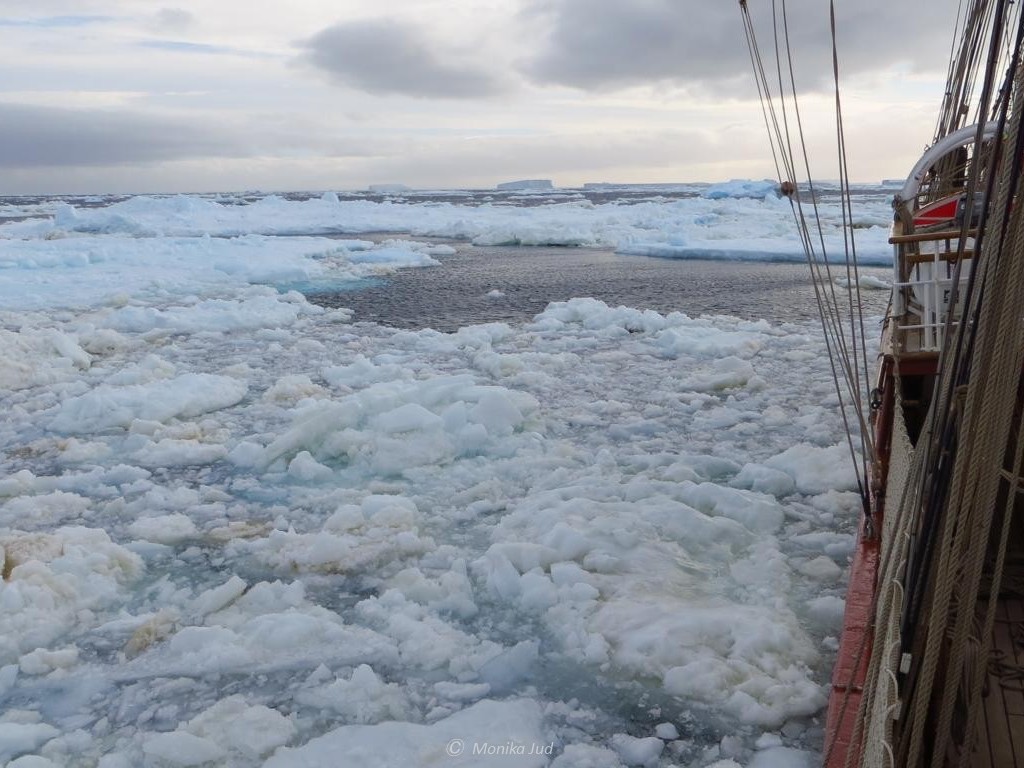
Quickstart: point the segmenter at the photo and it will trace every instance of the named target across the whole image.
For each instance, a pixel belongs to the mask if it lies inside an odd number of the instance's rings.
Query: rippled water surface
[[[803,321],[817,317],[813,286],[805,264],[667,259],[618,255],[607,249],[534,247],[477,247],[463,243],[453,244],[457,254],[440,258],[441,267],[403,270],[361,290],[311,295],[310,299],[321,305],[353,308],[355,321],[371,321],[395,327],[419,329],[429,327],[448,332],[465,325],[498,321],[512,323],[528,322],[551,302],[577,297],[593,297],[610,304],[667,312],[678,311],[691,315],[728,314],[750,319],[765,318],[774,321]],[[866,315],[884,313],[889,292],[870,289],[862,293]],[[871,267],[861,273],[888,279],[888,269]],[[503,295],[488,295],[497,290]]]

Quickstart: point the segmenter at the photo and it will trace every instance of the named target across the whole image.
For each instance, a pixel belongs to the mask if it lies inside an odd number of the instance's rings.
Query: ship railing
[[[968,231],[964,240],[964,248],[960,248],[961,229],[900,234],[898,225],[889,240],[894,247],[894,291],[893,312],[896,323],[897,338],[902,351],[937,353],[941,348],[949,310],[950,298],[958,260],[973,258],[974,230]],[[966,281],[967,270],[960,270],[960,280]],[[949,323],[954,327],[959,324],[956,316]]]

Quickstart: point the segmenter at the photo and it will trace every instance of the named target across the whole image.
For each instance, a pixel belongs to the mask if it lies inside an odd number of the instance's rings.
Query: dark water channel
[[[308,296],[317,305],[353,308],[355,321],[368,321],[401,328],[417,329],[430,327],[447,333],[468,324],[502,321],[514,324],[529,321],[551,302],[589,296],[608,303],[661,312],[679,311],[692,316],[719,314],[775,321],[801,321],[817,318],[813,286],[804,264],[699,260],[684,260],[618,255],[608,249],[537,247],[479,247],[455,242],[456,254],[440,257],[441,267],[403,270],[358,290]],[[868,289],[862,293],[867,316],[884,313],[889,292]],[[868,268],[861,273],[889,279],[887,268]]]

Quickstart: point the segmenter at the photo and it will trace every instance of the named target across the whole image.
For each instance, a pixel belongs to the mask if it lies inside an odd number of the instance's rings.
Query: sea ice
[[[611,746],[619,755],[624,763],[629,766],[647,766],[654,765],[665,746],[661,739],[654,737],[638,738],[623,734],[614,734],[610,740]]]
[[[6,761],[17,756],[34,750],[53,737],[57,736],[60,732],[52,726],[44,723],[26,723],[0,722],[0,760]]]
[[[446,258],[451,248],[408,240],[383,243],[312,236],[371,231],[510,242],[718,248],[718,256],[753,246],[764,235],[790,255],[800,244],[782,232],[779,200],[735,197],[595,205],[574,199],[535,208],[353,201],[329,195],[301,202],[269,197],[244,205],[191,197],[132,198],[111,206],[57,210],[55,218],[0,225],[0,400],[6,416],[0,427],[0,699],[10,710],[0,726],[0,759],[79,760],[110,768],[146,764],[389,765],[480,764],[482,750],[522,744],[553,752],[508,755],[507,764],[599,767],[677,761],[703,768],[723,759],[722,735],[736,733],[735,754],[799,765],[818,743],[787,725],[819,714],[827,690],[828,644],[842,610],[841,578],[859,513],[855,476],[828,393],[829,367],[812,327],[616,307],[585,297],[554,303],[526,324],[490,323],[447,334],[351,323],[347,311],[322,311],[297,293],[253,283],[364,277]]]
[[[127,428],[137,419],[164,422],[176,417],[192,417],[234,405],[244,398],[248,389],[246,384],[229,377],[207,374],[187,373],[173,379],[143,384],[120,386],[101,385],[85,394],[68,400],[61,404],[51,422],[51,429],[66,434],[88,434],[116,428]]]
[[[763,198],[769,195],[779,196],[779,182],[768,179],[759,181],[743,180],[734,180],[709,186],[701,195],[708,199],[739,198]]]
[[[384,722],[377,725],[348,725],[340,727],[297,748],[281,748],[264,764],[266,768],[331,768],[340,764],[370,764],[384,768],[402,768],[439,762],[454,766],[472,766],[498,758],[500,764],[522,768],[542,768],[549,764],[549,757],[544,753],[518,754],[512,747],[523,747],[525,752],[533,748],[543,749],[549,742],[542,728],[542,711],[534,701],[513,699],[504,702],[482,701],[431,725],[402,722]]]
[[[596,205],[584,200],[527,208],[489,203],[471,207],[454,204],[359,200],[339,201],[335,196],[293,202],[273,195],[243,205],[190,197],[136,197],[101,208],[61,207],[53,220],[17,222],[0,226],[0,238],[34,238],[0,256],[17,269],[26,301],[46,302],[42,295],[33,298],[38,278],[29,276],[28,270],[67,269],[111,275],[111,267],[184,260],[215,281],[229,273],[256,283],[299,278],[321,271],[306,257],[320,256],[346,264],[352,242],[290,238],[295,246],[286,262],[284,249],[292,243],[278,243],[272,250],[265,236],[385,232],[460,239],[482,244],[615,246],[619,252],[663,257],[803,261],[803,247],[793,226],[789,202],[777,197],[775,181],[736,181],[705,188],[701,197],[623,205],[616,201]],[[888,199],[881,199],[871,207],[856,211],[858,257],[863,264],[892,264],[887,232],[891,217]],[[838,204],[818,203],[826,245],[836,263],[843,253],[843,213]],[[154,242],[127,254],[122,246],[104,242],[104,249],[85,248],[69,239],[40,241],[74,233],[130,235],[133,243],[148,239]],[[172,238],[204,235],[235,238],[229,241],[176,241]],[[76,293],[109,294],[109,285],[76,286]],[[5,283],[0,280],[0,294],[6,298]]]

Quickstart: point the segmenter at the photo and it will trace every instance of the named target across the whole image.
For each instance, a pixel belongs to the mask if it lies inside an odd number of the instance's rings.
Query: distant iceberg
[[[530,179],[528,180],[522,180],[500,183],[496,185],[496,190],[511,191],[515,191],[528,190],[532,191],[551,190],[554,188],[551,180],[543,179]]]
[[[406,185],[392,183],[390,184],[372,184],[367,187],[368,191],[372,193],[378,193],[387,194],[400,193],[412,191],[412,188]]]
[[[702,197],[709,199],[740,198],[763,198],[769,195],[779,197],[779,182],[769,179],[762,180],[732,180],[727,182],[711,185],[702,193]]]

